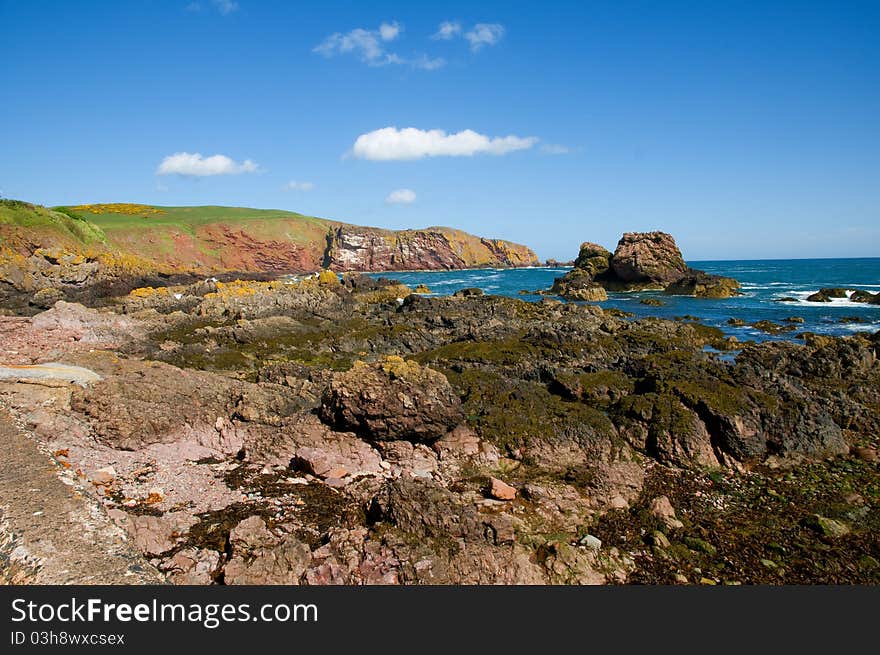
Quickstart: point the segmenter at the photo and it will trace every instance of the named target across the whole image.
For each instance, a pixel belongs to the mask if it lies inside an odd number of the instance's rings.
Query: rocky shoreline
[[[842,338],[807,336],[803,344],[779,342],[746,345],[732,364],[710,352],[725,345],[721,331],[686,320],[625,320],[594,306],[547,299],[534,303],[464,291],[450,297],[424,297],[395,282],[327,271],[305,280],[200,281],[182,285],[140,288],[90,307],[61,301],[33,317],[1,316],[0,402],[42,451],[50,454],[58,475],[72,479],[150,567],[175,584],[357,584],[848,583],[880,581],[880,474],[877,452],[880,429],[880,333]],[[51,562],[23,547],[14,554],[0,547],[0,578],[14,568],[17,582],[34,581]],[[5,520],[0,543],[26,543],[14,521]]]

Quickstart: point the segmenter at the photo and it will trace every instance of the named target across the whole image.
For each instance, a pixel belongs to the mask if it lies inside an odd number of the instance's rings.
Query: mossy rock
[[[823,536],[834,539],[844,537],[850,533],[850,528],[845,524],[839,521],[818,514],[814,514],[804,520],[804,525],[814,530]]]
[[[610,370],[602,370],[588,373],[561,373],[556,375],[547,388],[553,393],[572,400],[580,400],[605,405],[616,401],[634,391],[634,381],[621,372]]]
[[[770,334],[777,334],[791,331],[797,328],[793,325],[781,325],[769,320],[759,320],[759,321],[752,323],[751,326],[763,332]]]
[[[717,548],[706,540],[696,537],[687,536],[683,538],[684,544],[692,550],[703,553],[713,558],[717,553]]]
[[[466,368],[463,372],[446,371],[447,377],[462,397],[465,414],[480,436],[503,449],[525,448],[532,451],[550,450],[558,445],[582,448],[586,451],[603,443],[608,444],[616,439],[616,430],[605,413],[582,403],[572,403],[552,394],[540,383],[506,378],[490,372]]]

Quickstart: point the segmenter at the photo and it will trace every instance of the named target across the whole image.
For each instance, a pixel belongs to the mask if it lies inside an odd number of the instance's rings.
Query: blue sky
[[[541,257],[572,258],[584,239],[613,246],[623,231],[662,229],[674,234],[688,259],[880,255],[880,2],[448,2],[438,3],[167,0],[116,2],[1,0],[0,194],[49,205],[117,201],[172,205],[215,204],[287,209],[356,223],[395,228],[447,225],[530,244]]]

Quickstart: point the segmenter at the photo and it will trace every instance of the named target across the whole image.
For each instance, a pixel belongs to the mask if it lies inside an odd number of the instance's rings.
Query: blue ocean
[[[824,259],[725,261],[691,261],[688,265],[712,273],[732,277],[741,282],[743,295],[719,300],[666,295],[661,292],[609,293],[609,300],[598,304],[604,307],[614,307],[639,316],[655,316],[670,318],[688,316],[697,317],[705,324],[718,327],[741,340],[793,339],[801,331],[833,335],[844,335],[862,331],[880,331],[880,305],[868,305],[837,298],[829,303],[806,302],[806,297],[824,287],[843,287],[851,290],[862,289],[874,293],[880,292],[880,258]],[[519,292],[549,289],[555,279],[571,269],[560,267],[536,267],[517,269],[482,269],[430,272],[409,272],[374,274],[374,277],[391,277],[413,287],[419,284],[426,284],[433,294],[448,295],[462,288],[477,287],[487,293],[536,301],[543,297],[532,293],[525,296]],[[771,335],[749,326],[734,327],[728,324],[729,319],[740,319],[748,324],[763,320],[778,322],[795,316],[805,319],[793,332]],[[663,302],[664,306],[648,306],[639,301],[653,296]],[[778,302],[785,297],[798,299],[793,302]]]

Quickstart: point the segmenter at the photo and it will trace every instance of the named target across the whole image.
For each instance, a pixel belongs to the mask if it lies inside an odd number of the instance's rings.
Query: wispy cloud
[[[391,192],[385,199],[385,203],[390,205],[397,204],[412,204],[417,198],[416,193],[410,189],[405,188],[403,189],[398,189]]]
[[[156,170],[156,175],[177,175],[189,177],[200,177],[249,173],[254,173],[260,171],[259,166],[249,158],[240,163],[222,154],[205,157],[199,153],[179,152],[164,158]]]
[[[212,0],[212,3],[220,14],[227,15],[234,12],[238,10],[239,6],[238,3],[232,0]]]
[[[214,7],[221,15],[228,15],[238,10],[239,8],[239,4],[232,0],[210,0],[209,5]],[[191,12],[201,12],[204,7],[202,2],[194,1],[186,5],[185,10]]]
[[[558,144],[543,144],[541,147],[541,151],[546,154],[553,155],[559,155],[568,154],[571,150],[566,146]]]
[[[535,137],[521,137],[512,135],[503,137],[490,137],[468,129],[456,133],[448,134],[441,129],[423,130],[415,128],[407,128],[385,127],[359,136],[352,147],[351,155],[358,158],[376,161],[413,160],[429,157],[448,156],[472,156],[477,154],[503,155],[514,151],[532,148],[539,140]]]
[[[433,58],[426,55],[422,55],[408,60],[406,63],[415,68],[429,71],[436,70],[443,67],[446,63],[445,59],[439,57]]]
[[[444,59],[421,54],[407,57],[387,49],[387,44],[398,39],[405,28],[400,23],[393,21],[383,23],[376,29],[357,28],[345,33],[338,32],[330,35],[312,50],[327,58],[343,55],[352,55],[358,57],[363,63],[372,66],[402,65],[424,70],[437,70],[446,64]]]
[[[281,187],[283,191],[310,191],[315,188],[315,184],[311,182],[291,180],[283,185]]]
[[[396,22],[381,24],[378,29],[372,30],[357,28],[345,33],[335,33],[330,35],[312,50],[328,58],[344,54],[353,54],[369,65],[379,66],[394,63],[401,63],[401,59],[396,55],[385,50],[384,43],[396,40],[403,28]]]
[[[459,22],[445,21],[440,24],[436,33],[431,38],[435,40],[451,40],[461,33],[462,27]]]
[[[477,52],[485,46],[489,46],[497,44],[505,34],[505,29],[502,25],[495,23],[490,24],[484,23],[475,24],[472,29],[463,34],[464,38],[468,41],[473,52]]]

